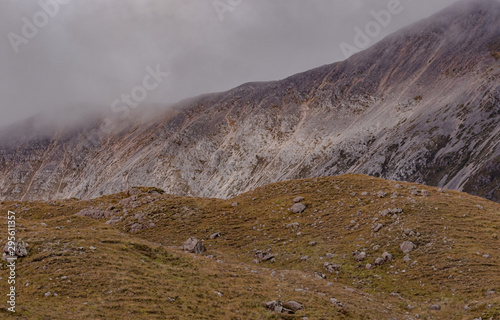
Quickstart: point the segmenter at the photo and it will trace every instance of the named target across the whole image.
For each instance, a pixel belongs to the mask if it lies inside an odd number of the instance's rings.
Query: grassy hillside
[[[29,243],[28,256],[17,261],[17,313],[6,312],[7,302],[0,300],[0,319],[68,319],[69,314],[76,319],[405,319],[488,319],[500,319],[500,205],[467,194],[406,183],[399,183],[358,175],[345,175],[272,184],[229,200],[176,197],[162,194],[161,190],[145,188],[132,190],[133,195],[124,193],[87,201],[69,200],[24,203],[6,202],[0,204],[0,209],[7,217],[7,210],[16,211],[19,237]],[[278,314],[266,309],[263,303],[277,299],[282,301],[295,300],[305,308],[293,315]],[[189,236],[202,239],[207,249],[202,255],[184,253],[180,247]],[[304,197],[305,211],[296,215],[289,210],[298,196]],[[89,207],[107,217],[98,219],[74,214]],[[2,294],[7,294],[7,272],[4,261],[0,271]],[[417,247],[405,257],[399,246],[409,240]],[[394,259],[377,266],[373,262],[385,252],[392,254]],[[256,261],[256,250],[275,255],[274,260]],[[352,256],[355,251],[367,253],[363,261],[358,261]],[[5,244],[7,228],[5,223],[0,235]],[[208,239],[215,231],[222,235],[215,239]],[[442,310],[430,310],[431,305],[439,305]],[[339,300],[343,306],[331,302],[331,297]],[[330,274],[324,263],[331,265]]]

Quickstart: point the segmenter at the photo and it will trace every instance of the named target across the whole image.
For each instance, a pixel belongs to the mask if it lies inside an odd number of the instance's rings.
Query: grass
[[[30,244],[28,257],[18,260],[17,313],[7,313],[5,302],[0,301],[0,317],[8,319],[66,319],[69,313],[80,319],[267,319],[360,319],[413,318],[416,313],[423,319],[497,319],[500,315],[500,297],[488,291],[500,292],[500,205],[484,199],[453,191],[440,192],[435,188],[406,183],[398,183],[360,175],[341,176],[291,181],[268,185],[229,200],[179,197],[148,192],[147,187],[126,206],[119,203],[130,195],[123,193],[86,201],[62,200],[53,202],[1,203],[1,211],[13,210],[19,216],[18,235]],[[294,300],[303,303],[305,309],[294,315],[277,315],[265,309],[262,304],[273,299]],[[114,224],[73,215],[82,209],[91,207],[105,210],[112,206],[121,221]],[[185,254],[179,247],[191,235],[203,239],[208,250],[202,255]],[[407,240],[413,241],[418,247],[410,254],[413,263],[405,263],[398,245]],[[370,270],[364,267],[386,251],[393,254],[395,260]],[[254,263],[254,250],[268,250],[277,256],[275,262]],[[301,195],[308,209],[295,216],[289,210],[295,197]],[[389,208],[402,208],[403,212],[394,217],[381,216],[379,212]],[[338,263],[342,268],[330,275],[323,267],[324,262]],[[368,257],[360,264],[351,257],[354,250],[365,251]],[[413,187],[430,190],[430,196],[411,195]],[[130,234],[130,226],[138,223],[148,227]],[[330,302],[330,297],[340,300],[345,308],[339,308]],[[377,234],[371,230],[374,223],[385,224]],[[213,232],[221,232],[222,237],[212,240],[207,239]],[[442,311],[429,311],[429,306],[438,303]],[[6,281],[7,272],[2,264],[1,281]],[[316,278],[315,272],[326,273],[326,279]],[[292,222],[299,222],[299,228],[285,227]],[[375,194],[382,190],[388,195],[381,199]],[[7,236],[5,227],[0,233],[2,240]],[[58,294],[45,297],[46,291]],[[308,255],[309,259],[304,261],[299,258]],[[335,254],[327,259],[327,253]]]

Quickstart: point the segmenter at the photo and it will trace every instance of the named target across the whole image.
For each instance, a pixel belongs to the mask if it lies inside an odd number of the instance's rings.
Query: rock
[[[374,265],[378,266],[382,265],[385,261],[385,259],[381,257],[379,257],[374,261]]]
[[[489,259],[493,257],[489,254],[483,254],[483,256],[482,254],[483,258]]]
[[[305,255],[307,256],[304,256],[300,257],[300,260],[303,261],[307,261],[309,258],[309,256]]]
[[[127,193],[128,193],[129,196],[134,196],[138,195],[142,193],[142,190],[140,188],[136,187],[133,187],[129,189]]]
[[[382,198],[386,197],[387,195],[388,194],[382,191],[378,191],[380,192],[377,192],[377,197]]]
[[[327,260],[328,259],[330,259],[334,257],[335,255],[336,254],[328,253],[326,255]]]
[[[295,301],[291,300],[283,304],[284,307],[291,310],[295,312],[301,310],[303,310],[303,305]]]
[[[238,202],[234,202],[230,205],[234,207],[238,206]]]
[[[306,206],[302,203],[297,203],[291,207],[291,209],[292,213],[297,214],[304,212],[304,211],[306,208]]]
[[[297,222],[293,222],[295,223],[291,223],[286,226],[286,228],[297,228],[301,225]]]
[[[399,184],[397,184],[393,187],[396,189],[400,189],[403,187]]]
[[[13,250],[13,251],[8,249],[10,249],[9,243],[7,242],[4,247],[4,253],[6,253],[7,258],[16,256],[17,257],[26,257],[28,253],[27,248],[28,244],[23,241],[20,239],[14,243]]]
[[[262,261],[265,261],[263,262],[271,260],[275,258],[275,255],[268,253],[270,254],[265,255],[262,259]]]
[[[295,198],[294,197],[293,202],[298,203],[304,200],[305,198],[301,196],[299,196]]]
[[[335,298],[331,298],[330,301],[332,303],[342,308],[343,306],[343,305],[339,300]]]
[[[309,246],[313,246],[317,245],[317,242],[313,241],[311,241],[310,243],[309,241]]]
[[[433,304],[435,305],[431,305],[429,308],[429,310],[432,310],[437,311],[441,310],[441,306],[437,304]]]
[[[364,252],[360,252],[356,250],[357,251],[353,252],[353,256],[355,260],[359,262],[365,259],[366,257],[366,253]]]
[[[368,270],[372,269],[372,265],[370,264],[366,264],[365,268]]]
[[[134,223],[136,224],[133,224],[130,228],[129,232],[132,233],[137,232],[146,228],[145,226],[139,223]]]
[[[380,249],[380,245],[376,245],[372,247],[373,252],[374,251],[378,251]]]
[[[424,189],[423,188],[420,192],[422,196],[430,196],[430,192],[428,190]]]
[[[381,230],[383,226],[383,224],[379,223],[373,228],[374,233],[375,232],[377,232]]]
[[[385,252],[382,254],[382,258],[385,259],[383,260],[388,262],[393,260],[393,255],[387,252]]]
[[[280,313],[281,313],[283,306],[282,302],[279,300],[272,300],[274,301],[270,301],[265,304],[266,308],[275,312]]]
[[[401,251],[406,254],[412,252],[416,247],[416,246],[413,242],[409,241],[404,241],[400,246]]]
[[[221,236],[221,233],[219,232],[217,232],[212,234],[209,236],[209,240],[210,239],[212,240],[217,238]]]
[[[407,263],[411,262],[411,258],[409,254],[407,254],[406,256],[405,254],[404,261],[406,263]]]
[[[183,246],[183,250],[186,252],[198,254],[200,254],[206,251],[206,249],[202,242],[199,240],[195,238],[192,237],[187,240],[186,241]]]
[[[42,222],[42,223],[39,224],[43,227],[47,227],[47,224]]]
[[[49,297],[51,294],[51,292],[46,292],[44,295],[45,297]]]
[[[362,191],[361,196],[367,196],[370,194],[367,192],[363,192]]]
[[[339,271],[341,267],[340,265],[326,262],[324,264],[324,268],[330,273],[334,273],[335,271]]]

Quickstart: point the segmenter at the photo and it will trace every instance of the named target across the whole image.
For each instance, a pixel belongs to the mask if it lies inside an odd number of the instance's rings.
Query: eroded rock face
[[[53,128],[41,118],[0,130],[0,200],[44,200],[56,198],[92,198],[128,190],[130,186],[155,186],[169,194],[227,198],[260,186],[283,180],[356,172],[393,180],[404,180],[464,191],[500,202],[500,137],[497,130],[500,119],[500,66],[488,48],[499,37],[499,3],[494,1],[475,1],[469,6],[462,5],[392,35],[346,61],[325,66],[278,81],[246,84],[228,91],[192,99],[150,119],[131,118],[128,122],[117,121],[112,132],[106,133],[99,129],[101,116],[97,116],[69,129],[62,127]]]

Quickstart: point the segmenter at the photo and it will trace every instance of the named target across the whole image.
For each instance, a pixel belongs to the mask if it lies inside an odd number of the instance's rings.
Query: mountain
[[[5,319],[68,319],[68,314],[77,319],[414,319],[500,319],[500,275],[498,271],[500,260],[500,204],[467,194],[407,183],[398,183],[371,177],[350,175],[289,181],[262,187],[229,200],[179,197],[165,194],[154,188],[131,189],[131,194],[121,193],[90,200],[70,200],[0,203],[1,212],[15,211],[18,236],[28,243],[26,256],[16,260],[16,314],[9,312],[6,300],[0,301],[0,318]],[[286,303],[291,300],[304,306],[295,315],[279,314],[266,309],[263,304],[277,299]],[[206,251],[199,255],[183,252],[181,245],[191,236],[203,241]],[[292,214],[290,209],[297,200],[306,207],[302,213]],[[0,238],[7,239],[7,228],[0,228]],[[0,261],[2,273],[7,274],[6,262]],[[268,252],[268,259],[263,259],[259,251]]]
[[[433,16],[389,36],[368,49],[346,60],[295,75],[280,81],[245,84],[226,92],[205,95],[185,101],[153,117],[116,122],[113,132],[100,130],[101,118],[91,118],[71,125],[53,124],[38,118],[0,130],[0,190],[2,199],[32,200],[76,197],[84,199],[123,191],[133,186],[155,186],[177,195],[228,198],[266,184],[292,179],[354,173],[361,173],[388,179],[409,181],[463,191],[500,202],[500,2],[493,0],[461,1]]]

